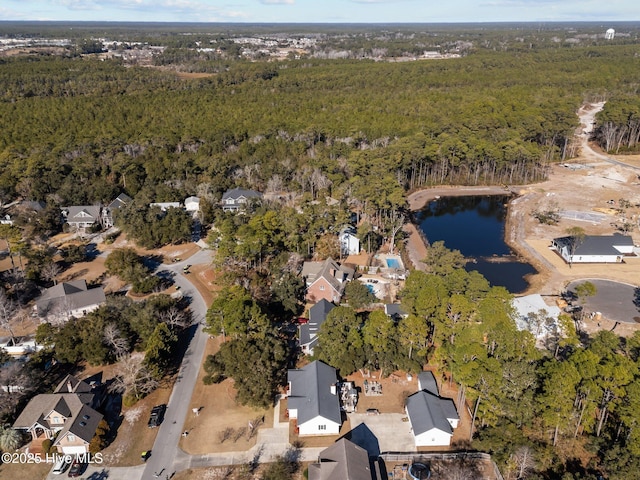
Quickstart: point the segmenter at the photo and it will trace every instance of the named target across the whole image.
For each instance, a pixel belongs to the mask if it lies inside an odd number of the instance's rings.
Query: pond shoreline
[[[518,260],[529,263],[537,272],[525,276],[528,287],[517,295],[523,295],[532,293],[538,289],[539,279],[544,278],[544,268],[534,252],[521,243],[519,235],[521,229],[514,222],[516,214],[511,203],[527,191],[528,185],[511,187],[497,186],[441,186],[419,190],[408,195],[407,200],[412,213],[418,212],[426,207],[428,203],[441,197],[512,195],[514,197],[509,203],[506,216],[504,240]],[[405,230],[409,237],[406,248],[410,259],[415,269],[426,271],[426,265],[420,260],[424,258],[429,247],[427,239],[421,233],[413,218]]]

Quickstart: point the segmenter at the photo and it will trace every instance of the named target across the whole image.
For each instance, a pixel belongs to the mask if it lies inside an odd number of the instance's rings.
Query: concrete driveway
[[[601,312],[604,317],[610,320],[623,323],[640,323],[640,311],[639,306],[635,304],[640,300],[640,289],[633,285],[613,281],[597,279],[584,279],[572,282],[567,286],[567,290],[574,291],[576,286],[581,283],[588,281],[595,285],[597,290],[596,295],[586,298],[583,303],[585,309],[590,312]]]
[[[367,450],[372,455],[378,448],[378,453],[395,451],[408,452],[417,451],[414,441],[409,422],[401,420],[408,417],[404,414],[394,413],[371,415],[357,413],[349,414],[353,434],[352,439],[354,442]],[[360,427],[361,424],[365,424],[366,428]]]

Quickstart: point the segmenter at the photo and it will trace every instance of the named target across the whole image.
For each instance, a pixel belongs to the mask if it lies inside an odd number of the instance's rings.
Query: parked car
[[[74,459],[70,469],[68,473],[68,477],[77,477],[81,476],[84,472],[87,466],[87,464],[81,461],[77,458],[75,459]]]
[[[150,417],[148,423],[148,428],[154,428],[159,426],[163,421],[166,410],[166,404],[163,404],[152,407],[154,408],[151,411]]]
[[[52,472],[55,475],[59,475],[65,472],[72,462],[72,457],[68,455],[64,455],[59,457],[59,458],[54,465]]]

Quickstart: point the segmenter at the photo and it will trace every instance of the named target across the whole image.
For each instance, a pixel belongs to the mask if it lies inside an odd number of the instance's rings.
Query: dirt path
[[[640,167],[640,155],[617,156],[604,154],[589,143],[595,115],[604,108],[604,103],[586,104],[577,111],[582,127],[575,132],[581,149],[578,157],[569,162],[552,166],[547,180],[537,184],[508,188],[494,187],[466,187],[444,186],[417,191],[408,196],[409,207],[414,211],[422,209],[428,202],[442,196],[489,195],[514,193],[519,196],[510,203],[505,230],[505,240],[517,254],[534,266],[539,273],[528,278],[530,286],[526,293],[540,293],[546,295],[558,295],[570,281],[582,278],[600,278],[640,285],[640,257],[627,258],[623,264],[580,264],[569,268],[549,247],[552,239],[566,234],[568,229],[575,226],[582,227],[587,235],[612,235],[622,223],[631,222],[635,226],[630,233],[636,244],[640,242],[640,235],[637,228],[640,217],[640,178],[637,171]],[[535,212],[553,208],[568,212],[599,213],[601,220],[586,221],[575,218],[563,218],[555,225],[541,224],[531,215]],[[405,230],[410,234],[407,249],[411,260],[424,258],[426,248],[414,226]],[[632,207],[621,208],[619,199],[627,200]],[[606,328],[604,320],[601,328]],[[638,327],[632,325],[630,331]]]

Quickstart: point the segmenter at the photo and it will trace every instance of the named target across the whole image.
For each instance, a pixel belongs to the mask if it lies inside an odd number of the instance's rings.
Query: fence
[[[451,460],[474,459],[483,460],[491,463],[493,468],[496,480],[504,480],[497,466],[489,454],[480,452],[437,453],[395,452],[384,452],[378,456],[386,462],[418,462],[425,463],[436,460]]]

